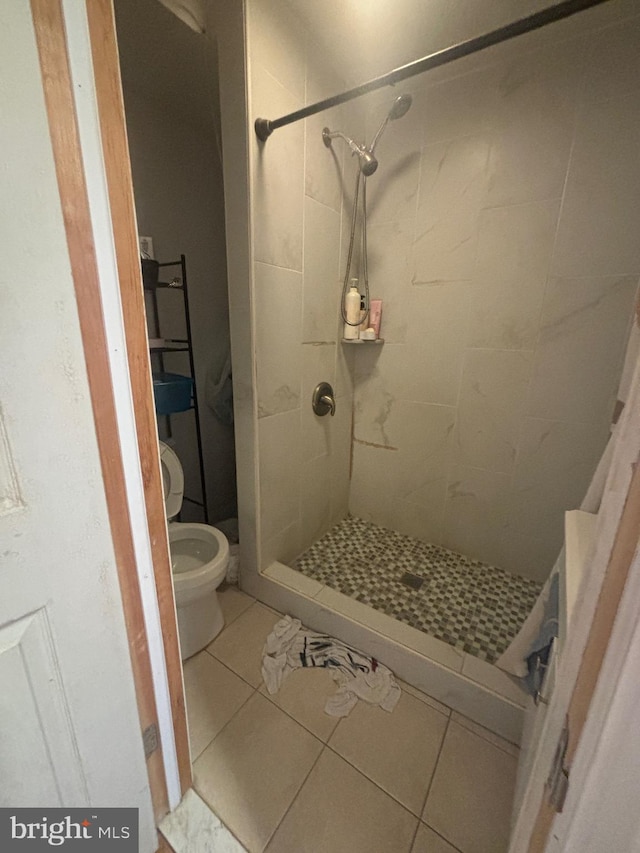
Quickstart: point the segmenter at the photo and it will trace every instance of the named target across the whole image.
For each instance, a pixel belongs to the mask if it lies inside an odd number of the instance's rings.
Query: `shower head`
[[[376,145],[382,133],[390,120],[395,120],[404,116],[408,111],[412,103],[412,96],[409,94],[403,94],[395,98],[388,113],[374,137],[374,138],[368,150],[372,155]]]
[[[408,111],[412,104],[412,96],[409,94],[404,94],[397,97],[394,101],[388,114],[388,119],[395,120],[404,116]]]
[[[363,175],[368,176],[372,175],[378,168],[378,160],[366,148],[362,147],[358,152],[360,169]]]
[[[378,162],[370,150],[363,145],[360,145],[340,131],[331,132],[328,127],[324,127],[322,134],[323,141],[326,147],[331,147],[332,139],[338,137],[344,140],[349,146],[353,154],[357,155],[359,159],[359,165],[361,173],[368,177],[374,173],[378,166]]]

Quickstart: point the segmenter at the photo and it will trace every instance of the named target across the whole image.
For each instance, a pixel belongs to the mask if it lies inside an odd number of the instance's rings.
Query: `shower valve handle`
[[[324,405],[329,406],[330,415],[333,416],[335,415],[335,401],[333,397],[327,395],[323,395],[320,399],[320,402],[326,404]]]
[[[321,382],[315,387],[312,398],[312,405],[314,413],[319,416],[323,416],[329,413],[334,417],[336,406],[334,392],[332,386],[326,382]]]

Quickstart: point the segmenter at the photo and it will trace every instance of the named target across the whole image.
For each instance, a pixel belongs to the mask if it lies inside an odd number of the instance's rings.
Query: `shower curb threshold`
[[[267,605],[298,618],[309,628],[331,634],[381,661],[405,682],[512,743],[520,744],[525,708],[530,698],[507,675],[493,665],[449,645],[303,575],[285,564],[274,561],[261,573],[245,571],[241,577],[241,589]]]

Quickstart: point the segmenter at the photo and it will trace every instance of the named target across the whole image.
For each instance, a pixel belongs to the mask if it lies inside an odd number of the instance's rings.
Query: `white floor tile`
[[[254,691],[249,685],[204,650],[184,663],[184,676],[188,727],[192,761],[194,761]]]
[[[464,853],[507,853],[509,839],[510,816],[515,785],[517,762],[515,758],[457,723],[450,721],[423,815],[425,822]]]
[[[459,853],[456,849],[440,836],[424,824],[420,823],[411,852],[412,853]]]
[[[454,711],[451,716],[452,720],[483,738],[509,754],[518,758],[519,754],[519,747],[510,742],[466,717]]]
[[[254,603],[255,599],[239,590],[235,585],[225,585],[223,590],[218,589],[218,599],[223,613],[225,626],[227,627],[243,612]]]
[[[194,785],[200,795],[248,849],[252,853],[261,853],[293,800],[322,749],[321,742],[260,694],[256,692],[194,764]]]
[[[262,684],[261,666],[263,648],[268,635],[281,616],[273,611],[256,602],[240,615],[207,647],[207,651],[231,669],[252,686],[257,687]]]
[[[446,716],[450,716],[451,710],[449,707],[409,684],[399,679],[396,679],[402,690],[408,693]]]
[[[417,823],[416,818],[332,751],[326,748],[320,758],[269,845],[267,853],[392,853],[406,853],[410,850]]]
[[[330,740],[328,745],[417,816],[421,813],[447,725],[448,718],[405,692],[394,710],[390,713],[360,701],[348,717],[341,720]]]
[[[292,672],[285,679],[279,691],[273,695],[269,695],[264,684],[260,692],[320,739],[326,742],[338,724],[339,718],[328,715],[324,710],[327,699],[336,692],[337,686],[328,670],[319,668],[308,669],[304,668]]]

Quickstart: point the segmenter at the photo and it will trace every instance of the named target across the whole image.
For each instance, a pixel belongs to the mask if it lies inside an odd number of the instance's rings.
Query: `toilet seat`
[[[182,467],[179,459],[171,447],[159,440],[161,468],[166,516],[168,522],[179,514],[182,507],[184,492],[184,476]]]

